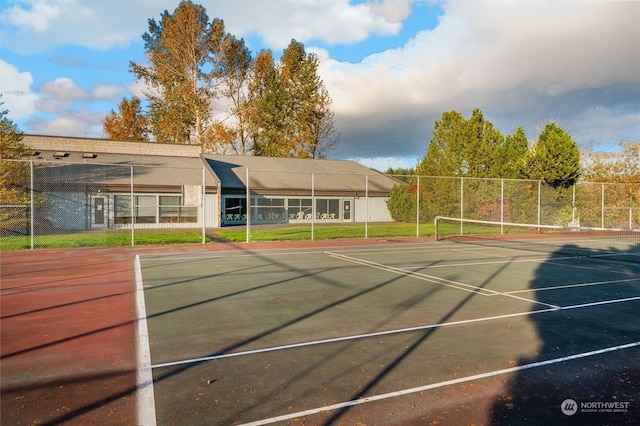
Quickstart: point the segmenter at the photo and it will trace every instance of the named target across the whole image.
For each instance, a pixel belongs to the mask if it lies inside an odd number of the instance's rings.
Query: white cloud
[[[6,10],[3,14],[3,20],[6,22],[19,28],[24,28],[28,30],[34,30],[37,32],[43,32],[49,28],[53,20],[57,19],[61,15],[59,6],[49,4],[47,1],[39,0],[34,2],[24,2],[30,3],[29,7],[24,7],[18,4]]]
[[[385,173],[389,168],[397,169],[402,168],[414,168],[418,162],[416,159],[409,157],[374,157],[370,158],[355,157],[349,159],[365,166]]]
[[[385,1],[377,0],[367,2],[367,4],[374,15],[382,17],[389,23],[402,23],[411,13],[413,0],[389,0]]]
[[[544,0],[528,1],[500,0],[441,0],[442,13],[435,29],[421,31],[401,48],[380,52],[357,63],[343,63],[331,58],[331,43],[346,45],[368,40],[373,36],[397,35],[416,2],[432,0],[371,0],[352,5],[348,0],[301,1],[297,0],[245,0],[238,2],[223,0],[200,0],[210,18],[223,17],[228,31],[239,37],[257,40],[278,53],[294,38],[304,43],[307,51],[316,53],[321,60],[320,73],[330,93],[343,140],[332,155],[348,158],[400,158],[423,155],[435,120],[445,111],[456,109],[467,116],[472,108],[479,108],[505,134],[522,124],[531,139],[535,138],[537,126],[553,118],[566,127],[579,142],[592,143],[640,139],[640,2]],[[0,5],[0,47],[22,54],[45,52],[55,46],[82,46],[95,50],[140,43],[149,18],[159,20],[162,10],[174,11],[178,4],[173,0],[113,0],[109,2],[82,0],[14,0],[11,7]],[[39,85],[41,97],[37,107],[63,117],[46,129],[66,129],[82,106],[99,99],[112,99],[120,94],[118,84],[142,98],[142,86],[117,76],[118,82],[92,81],[86,90],[70,79],[60,79]],[[3,96],[7,109],[32,112],[38,96],[32,93],[32,76],[0,61],[0,92],[6,80],[20,97]],[[51,59],[57,64],[98,72],[82,57],[66,51]],[[21,105],[13,109],[10,100]]]
[[[33,81],[31,73],[27,72],[21,72],[15,67],[0,59],[0,94],[2,94],[0,101],[4,103],[0,109],[9,109],[9,118],[18,119],[31,115],[35,110],[35,103],[37,99],[37,95],[31,92],[31,85]]]
[[[292,38],[304,42],[314,39],[334,43],[352,43],[364,40],[372,34],[389,35],[397,33],[400,29],[399,20],[408,13],[408,0],[377,2],[372,6],[365,4],[351,5],[348,0],[301,1],[297,0],[244,0],[240,2],[232,2],[225,0],[203,0],[195,3],[204,6],[210,19],[219,18],[224,20],[228,31],[239,37],[258,35],[263,39],[265,46],[278,51],[286,47]],[[43,52],[55,45],[70,44],[96,49],[105,49],[116,46],[128,46],[132,41],[141,42],[141,35],[148,30],[147,21],[151,18],[159,22],[161,13],[167,9],[171,14],[178,5],[174,0],[116,0],[95,2],[86,0],[16,0],[14,6],[0,10],[0,44],[16,52],[26,53]]]
[[[40,99],[37,103],[37,107],[39,111],[51,113],[62,113],[74,103],[79,100],[83,100],[89,98],[90,94],[84,89],[78,86],[70,78],[59,78],[55,80],[45,83],[40,90]]]
[[[85,108],[78,111],[66,112],[53,119],[43,119],[37,118],[29,121],[29,133],[51,135],[81,136],[88,137],[103,137],[103,123],[104,113],[94,113]]]
[[[637,101],[640,89],[640,2],[500,1],[455,0],[443,3],[444,13],[437,28],[421,32],[402,48],[370,56],[358,64],[344,63],[329,59],[322,62],[320,72],[334,100],[333,106],[343,134],[352,139],[335,151],[346,155],[355,155],[365,149],[381,150],[385,140],[394,144],[394,148],[407,152],[420,149],[415,138],[426,120],[432,124],[424,133],[424,147],[429,139],[433,121],[445,111],[453,109],[466,113],[476,106],[491,120],[491,114],[519,114],[522,119],[548,120],[559,114],[571,122],[581,109],[594,103],[609,109],[619,102],[636,102],[636,110],[630,113],[638,123],[640,113]],[[588,133],[591,139],[607,138],[610,132],[596,133],[594,129]],[[616,96],[612,96],[612,87],[617,87]]]
[[[123,88],[116,85],[103,84],[97,86],[92,89],[91,94],[92,98],[96,99],[100,99],[109,100],[115,98],[123,92]]]

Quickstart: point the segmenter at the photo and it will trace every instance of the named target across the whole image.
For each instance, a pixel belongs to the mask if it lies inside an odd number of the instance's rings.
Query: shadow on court
[[[444,387],[400,398],[393,397],[380,403],[346,404],[332,411],[309,414],[289,421],[315,425],[366,424],[428,424],[436,421],[442,424],[632,424],[639,414],[640,346],[624,347],[640,340],[639,301],[620,301],[638,295],[640,265],[559,255],[572,247],[566,246],[551,255],[552,259],[540,263],[530,281],[531,299],[561,308],[525,316],[540,343],[534,355],[513,359],[519,370],[497,376],[495,380],[471,380],[476,391],[462,391],[466,385]],[[277,352],[246,360],[239,357],[221,361],[208,359],[154,369],[154,383],[159,424],[166,424],[189,418],[193,424],[235,424],[258,419],[269,423],[273,416],[331,404],[317,395],[324,384],[336,381],[353,385],[334,397],[333,402],[347,402],[398,390],[397,377],[413,377],[413,384],[418,386],[447,381],[455,369],[463,366],[464,376],[500,370],[515,347],[527,338],[514,342],[491,338],[496,329],[490,326],[472,329],[484,334],[483,338],[460,331],[455,342],[433,328],[398,334],[403,343],[390,345],[385,353],[363,343],[331,343],[327,349],[296,349],[297,356]],[[238,329],[247,332],[212,351],[198,353],[205,358],[215,358],[240,351],[263,347],[266,341],[277,341],[288,330],[317,319],[353,302],[362,303],[373,294],[387,290],[400,280],[400,276],[381,278],[351,293],[345,291],[343,278],[334,279],[339,269],[320,264],[314,269],[292,268],[291,264],[248,250],[246,254],[289,271],[292,277],[303,277],[320,282],[333,299],[319,300],[260,328]],[[242,287],[234,277],[228,292],[197,299],[174,300],[175,305],[160,307],[147,315],[151,321],[182,312],[194,315],[193,311],[211,304],[233,304],[234,297],[280,290],[296,278],[277,276]],[[487,299],[478,300],[477,293],[452,292],[459,296],[440,307],[439,314],[428,319],[440,324],[454,320],[471,305],[483,316],[496,315]],[[398,297],[397,308],[409,310],[421,305],[432,310],[442,287],[426,287],[420,292]],[[197,281],[185,273],[183,277],[145,289],[148,295]],[[498,276],[508,274],[509,261],[490,274],[477,270],[484,278],[475,286],[483,290]],[[377,315],[369,326],[378,330],[394,323],[390,311]],[[354,371],[367,364],[380,366],[363,381],[352,382]],[[248,264],[233,270],[247,275],[265,274],[259,266]],[[433,355],[450,346],[460,358],[446,361]],[[569,417],[560,410],[565,400],[576,400],[577,412]],[[601,277],[608,284],[587,286],[590,275]],[[277,399],[292,401],[289,411],[273,405]],[[496,359],[490,359],[477,344],[491,346]],[[210,274],[196,273],[214,280],[225,275],[225,271]],[[191,289],[178,288],[175,298],[187,295]],[[614,404],[619,411],[604,411],[604,403]],[[279,299],[276,310],[286,309],[285,302]],[[571,271],[580,271],[582,279],[574,278]],[[182,359],[176,354],[168,353],[168,359]],[[198,267],[193,261],[187,261],[190,270]],[[557,288],[574,281],[580,284]],[[426,371],[435,378],[418,375]],[[395,410],[393,422],[387,415]],[[239,382],[253,375],[253,381]],[[348,364],[358,356],[358,364]],[[358,279],[367,280],[359,271]],[[298,404],[304,398],[307,405]]]
[[[617,300],[638,296],[640,287],[640,264],[589,259],[573,260],[565,272],[559,272],[557,265],[561,260],[541,263],[531,287],[536,293],[538,300],[563,307],[586,306],[533,315],[529,318],[537,329],[541,344],[540,352],[534,357],[520,359],[518,365],[524,368],[509,380],[507,390],[496,400],[487,423],[497,425],[542,424],[617,424],[637,424],[640,414],[640,346],[636,346],[640,339],[640,301],[636,300],[617,303],[597,304],[593,302]],[[545,291],[550,279],[560,285],[571,282],[572,267],[585,268],[601,275],[604,269],[611,283],[584,287],[578,286],[564,290]],[[572,246],[560,248],[556,254],[571,252]],[[629,249],[633,252],[640,252],[640,245]],[[589,255],[601,254],[595,251]],[[533,368],[525,367],[539,364]]]

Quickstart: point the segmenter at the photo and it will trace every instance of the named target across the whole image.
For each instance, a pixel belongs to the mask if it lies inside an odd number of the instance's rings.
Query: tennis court
[[[261,250],[225,251],[141,254],[136,257],[138,314],[138,422],[142,424],[458,424],[583,423],[633,424],[640,415],[640,264],[589,256],[587,245],[577,254],[558,249],[537,252],[535,245],[467,244],[451,241],[403,243],[380,241],[370,245]]]

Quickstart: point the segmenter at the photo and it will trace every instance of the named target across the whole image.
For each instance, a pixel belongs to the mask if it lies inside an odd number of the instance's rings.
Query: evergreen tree
[[[418,167],[418,173],[422,175],[441,176],[490,177],[494,175],[496,149],[503,143],[503,137],[491,122],[487,121],[479,109],[474,109],[470,118],[466,120],[458,111],[451,111],[443,113],[442,118],[435,123],[432,140],[429,144],[426,155]]]
[[[527,158],[527,177],[531,179],[541,180],[553,187],[560,187],[567,188],[576,183],[580,175],[580,153],[576,143],[567,132],[562,129],[555,123],[552,122],[547,124],[539,136],[533,147],[529,152]]]
[[[515,133],[507,136],[502,144],[497,147],[495,154],[494,173],[494,177],[513,179],[518,179],[526,176],[525,164],[525,160],[528,150],[528,140],[522,127],[520,125]]]
[[[32,155],[33,151],[22,143],[23,134],[15,123],[7,117],[8,110],[0,110],[0,199],[5,206],[16,206],[16,208],[6,208],[0,210],[0,235],[6,232],[15,233],[26,233],[25,228],[28,224],[28,211],[23,214],[21,207],[31,203],[29,188],[30,184],[30,168],[28,162],[16,161]]]

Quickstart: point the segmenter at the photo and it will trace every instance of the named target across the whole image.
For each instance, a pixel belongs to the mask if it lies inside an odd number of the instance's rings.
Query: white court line
[[[380,400],[421,392],[438,388],[501,375],[559,363],[611,352],[640,346],[640,341],[611,347],[580,353],[568,356],[541,361],[505,369],[497,370],[450,380],[393,392],[361,398],[331,405],[270,418],[243,424],[242,426],[256,426],[269,424],[273,423],[331,411]]]
[[[330,256],[334,257],[366,266],[372,267],[394,273],[421,279],[440,285],[448,286],[460,290],[471,292],[485,296],[498,295],[534,304],[545,306],[556,309],[560,307],[559,306],[505,293],[455,281],[413,271],[399,268],[340,254],[329,252],[325,252]]]
[[[277,351],[311,346],[346,341],[410,332],[450,326],[462,325],[529,315],[591,307],[640,300],[640,296],[621,299],[615,299],[556,308],[544,309],[507,314],[495,316],[426,325],[354,335],[291,344],[245,351],[222,354],[157,364],[151,366],[151,368],[161,368],[215,360]]]
[[[554,286],[537,288],[533,288],[520,290],[516,290],[505,292],[507,294],[523,293],[534,292],[540,292],[550,290],[560,290],[574,288],[587,287],[601,285],[608,285],[631,282],[635,281],[640,282],[640,277],[636,278],[633,278],[593,282],[569,284]]]
[[[262,249],[250,252],[233,250],[215,251],[201,251],[189,254],[181,253],[149,254],[139,254],[143,260],[156,260],[173,259],[179,257],[185,260],[205,260],[211,258],[244,257],[254,257],[258,255],[283,256],[313,254],[320,254],[325,253],[327,249],[334,249],[340,252],[356,252],[359,254],[363,254],[383,252],[402,252],[413,251],[417,252],[434,251],[440,251],[447,248],[460,247],[456,244],[442,245],[431,245],[428,243],[412,243],[399,245],[343,246],[304,249],[293,251],[289,248],[275,249]],[[418,246],[422,250],[415,250]]]
[[[137,397],[137,424],[145,426],[156,425],[156,415],[153,382],[148,329],[141,268],[139,255],[135,256],[136,303],[137,325],[136,333],[137,371],[136,377],[137,383],[136,399]]]

